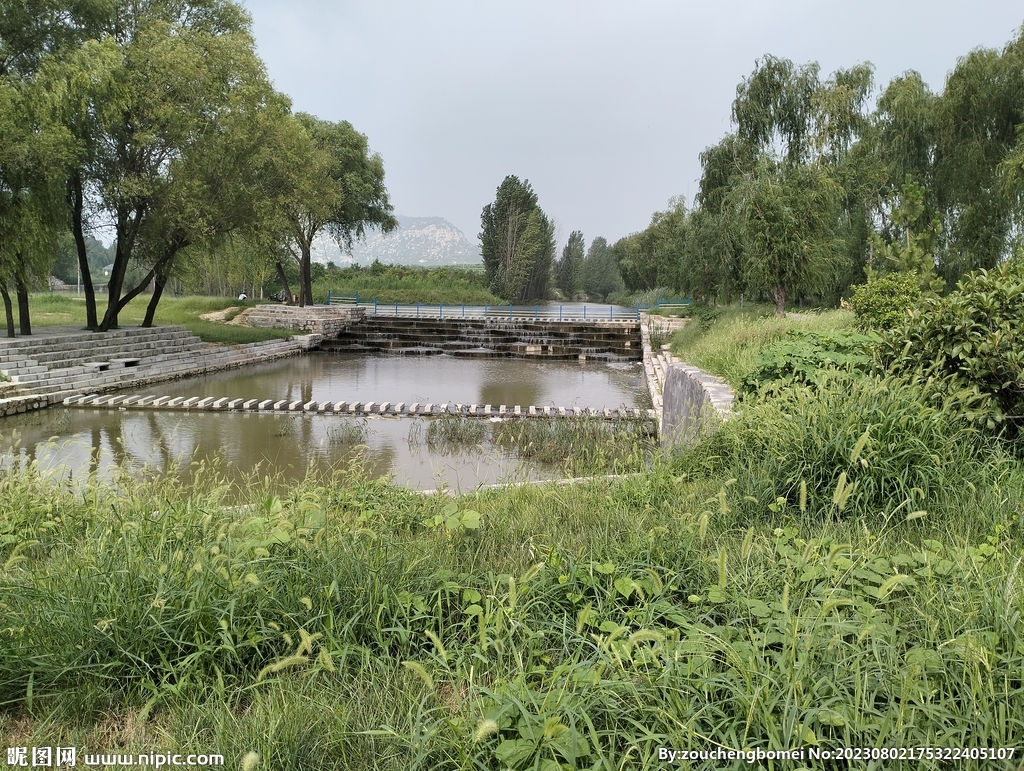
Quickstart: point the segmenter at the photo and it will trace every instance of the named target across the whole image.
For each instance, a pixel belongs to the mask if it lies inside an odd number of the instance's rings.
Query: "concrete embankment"
[[[734,390],[724,381],[680,360],[671,354],[668,345],[655,345],[653,339],[664,338],[686,323],[687,319],[669,319],[653,316],[644,316],[641,321],[644,355],[643,360],[652,401],[657,418],[662,445],[690,444],[728,418],[734,404]]]
[[[97,394],[293,356],[319,343],[319,336],[312,335],[241,345],[207,344],[181,326],[151,328],[126,328],[103,333],[92,333],[76,327],[42,328],[32,336],[0,340],[0,371],[9,379],[0,384],[0,417],[45,408],[75,394]]]

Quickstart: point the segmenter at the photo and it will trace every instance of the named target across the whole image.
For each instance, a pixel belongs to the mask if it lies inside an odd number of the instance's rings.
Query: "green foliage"
[[[1015,258],[992,270],[973,273],[961,281],[954,292],[940,299],[928,299],[900,330],[888,337],[880,352],[880,365],[887,370],[930,385],[936,400],[960,399],[971,406],[967,415],[991,429],[1001,426],[1016,436],[1024,416],[1024,349],[1019,345],[1024,329],[1024,262]]]
[[[850,304],[857,318],[857,325],[860,330],[879,332],[892,329],[904,323],[909,313],[919,305],[922,296],[919,277],[916,273],[897,272],[887,274],[872,280],[866,284],[853,286]]]
[[[570,235],[567,243],[563,250],[561,258],[555,265],[555,283],[567,299],[571,300],[583,289],[584,246],[585,242],[581,231],[573,231]]]
[[[623,285],[615,259],[614,253],[603,237],[597,237],[592,242],[588,250],[583,267],[583,287],[588,297],[601,301],[606,299],[612,293],[623,289]]]
[[[894,201],[894,194],[887,203],[889,211],[889,241],[874,231],[869,236],[869,242],[872,248],[872,255],[866,267],[869,279],[892,270],[913,275],[922,289],[934,293],[942,289],[944,282],[935,273],[935,250],[943,227],[937,213],[930,222],[924,220],[925,205],[924,200],[925,192],[923,187],[913,182],[909,174],[901,189],[898,202]]]
[[[483,271],[472,267],[450,266],[427,268],[394,265],[366,266],[342,267],[328,266],[325,274],[314,287],[314,297],[317,302],[325,302],[329,290],[334,294],[359,294],[361,300],[371,301],[375,298],[381,302],[465,304],[480,305],[499,305],[505,302],[488,290],[486,277]]]
[[[844,311],[834,311],[798,317],[777,318],[769,306],[747,305],[741,309],[737,306],[719,306],[721,316],[707,327],[699,323],[689,323],[672,337],[672,352],[686,362],[723,378],[735,388],[740,389],[759,364],[764,349],[795,331],[804,330],[822,335],[853,333],[853,315]]]
[[[659,768],[658,748],[683,747],[695,733],[731,748],[953,746],[1013,747],[1024,695],[1019,679],[1024,639],[1013,614],[1024,593],[1013,572],[1021,547],[1019,531],[995,500],[944,525],[930,515],[883,529],[858,522],[795,520],[777,502],[755,507],[727,478],[695,483],[658,466],[633,478],[497,491],[458,498],[422,496],[356,477],[304,484],[279,498],[255,481],[244,507],[223,507],[214,476],[187,492],[168,480],[130,484],[118,492],[88,484],[81,492],[52,487],[34,471],[0,476],[4,507],[0,520],[0,694],[0,732],[13,743],[108,747],[113,729],[123,751],[223,752],[228,767],[284,769],[518,769],[590,766],[604,757],[615,767]]]
[[[877,338],[854,333],[840,332],[822,334],[806,330],[793,330],[781,339],[762,349],[756,366],[743,382],[741,393],[746,394],[763,393],[767,390],[777,391],[793,385],[812,385],[829,376],[832,370],[841,370],[847,372],[868,372],[874,364],[873,352],[878,342]]]
[[[737,479],[737,490],[764,504],[776,502],[805,516],[860,516],[873,522],[926,510],[933,516],[953,515],[962,506],[971,507],[976,491],[992,486],[1008,463],[963,416],[959,404],[930,405],[927,392],[898,378],[865,376],[861,373],[823,370],[813,374],[814,385],[774,389],[770,397],[745,406],[703,446],[694,451],[691,463]]]
[[[660,286],[670,287],[676,292],[679,287],[683,252],[686,247],[688,230],[688,215],[684,201],[680,196],[669,200],[670,208],[663,212],[657,212],[652,216],[650,225],[642,232],[632,234],[616,242],[612,249],[624,285],[630,292],[640,292],[652,290]]]
[[[485,206],[481,215],[481,248],[488,285],[492,293],[513,303],[547,297],[555,253],[554,226],[538,205],[537,196],[528,182],[509,175],[497,188],[495,201]]]

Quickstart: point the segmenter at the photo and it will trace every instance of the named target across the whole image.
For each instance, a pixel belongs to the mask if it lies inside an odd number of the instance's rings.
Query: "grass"
[[[688,363],[721,377],[735,387],[739,387],[755,367],[761,350],[772,343],[781,339],[791,331],[802,330],[824,333],[855,331],[853,312],[839,310],[813,313],[793,314],[778,319],[768,307],[748,306],[744,309],[734,306],[723,308],[718,316],[709,322],[701,323],[696,318],[672,336],[672,352]]]
[[[232,344],[242,344],[277,339],[286,339],[295,333],[290,330],[237,326],[200,319],[200,315],[235,307],[251,307],[257,303],[250,301],[244,302],[229,298],[195,296],[179,298],[169,296],[162,298],[155,319],[156,325],[182,325],[205,342]],[[32,295],[30,305],[33,327],[42,327],[64,325],[86,325],[85,299],[67,294],[48,293]],[[140,296],[127,305],[119,315],[119,321],[122,326],[140,325],[143,320],[149,300],[149,296]],[[99,296],[97,312],[101,317],[105,311],[106,296]]]
[[[411,303],[487,305],[508,304],[505,300],[493,295],[487,288],[483,270],[470,267],[450,266],[430,269],[405,266],[381,266],[375,269],[368,267],[353,267],[328,271],[327,275],[314,283],[313,292],[317,302],[325,301],[329,290],[334,294],[359,294],[361,301],[373,302],[374,297],[383,303]]]
[[[648,420],[618,420],[611,424],[599,419],[576,418],[560,419],[510,419],[495,423],[474,418],[448,415],[429,419],[423,440],[435,452],[459,453],[475,447],[482,451],[490,447],[526,459],[556,467],[564,474],[571,477],[601,474],[630,473],[646,468],[656,448],[654,432]],[[423,433],[422,421],[416,421],[410,429],[410,443],[418,444]]]
[[[684,479],[658,464],[638,477],[561,487],[528,487],[460,498],[424,497],[364,479],[310,480],[282,500],[254,480],[246,507],[225,508],[215,475],[188,491],[167,479],[136,485],[119,497],[101,487],[56,490],[34,470],[2,478],[5,507],[1,553],[0,735],[13,745],[76,745],[83,751],[222,752],[230,767],[256,752],[261,769],[528,769],[552,761],[576,768],[657,768],[659,747],[696,748],[713,744],[737,750],[822,746],[1013,746],[1024,727],[1024,634],[1015,616],[1022,600],[1020,479],[1008,480],[989,507],[945,521],[901,520],[878,529],[857,521],[817,520],[767,508],[736,518],[740,498],[727,481]]]
[[[0,473],[0,732],[10,746],[76,746],[83,752],[222,752],[229,767],[288,769],[649,769],[665,767],[661,749],[743,751],[864,747],[1009,748],[1024,733],[1024,578],[1024,466],[942,408],[923,409],[915,393],[874,376],[830,373],[825,379],[750,401],[707,442],[680,455],[638,454],[628,430],[621,442],[630,476],[486,491],[457,498],[417,494],[366,478],[353,466],[275,494],[273,479],[251,479],[241,505],[225,506],[227,482],[203,465],[188,488],[174,478],[57,484],[35,467]],[[795,327],[837,332],[850,323],[843,313],[761,322],[732,310],[703,326],[692,321],[674,343],[714,372],[741,379],[759,349]],[[596,422],[560,429],[541,420],[488,425],[492,440],[525,451],[594,459],[614,458],[613,440]],[[440,443],[478,440],[478,428],[451,418],[427,438]],[[944,762],[877,759],[865,768],[944,768]],[[744,759],[695,761],[692,768],[751,767]],[[1019,752],[984,764],[995,769],[1019,768]],[[764,763],[767,768],[819,768],[807,761]]]

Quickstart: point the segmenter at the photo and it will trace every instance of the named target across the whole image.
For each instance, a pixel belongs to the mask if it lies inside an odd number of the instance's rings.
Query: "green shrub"
[[[880,364],[886,371],[907,376],[931,387],[936,400],[958,399],[966,405],[969,416],[991,429],[1003,429],[1015,437],[1024,418],[1024,348],[1020,343],[1024,330],[1024,262],[1012,260],[990,271],[978,271],[962,280],[955,291],[943,298],[926,300],[921,309],[912,315],[902,329],[887,339],[880,349]]]
[[[909,312],[919,304],[921,299],[921,292],[916,274],[908,272],[898,272],[889,274],[865,284],[853,287],[851,302],[856,318],[857,327],[862,331],[882,331],[894,328],[905,322]]]
[[[836,332],[830,333],[818,333],[806,330],[793,330],[782,339],[762,350],[756,366],[743,382],[740,390],[741,394],[748,395],[762,391],[767,387],[773,390],[795,384],[811,384],[817,381],[824,372],[837,368],[852,371],[867,372],[873,364],[873,352],[879,338],[853,333]]]
[[[817,386],[795,386],[780,391],[775,397],[750,404],[723,425],[713,437],[689,454],[689,469],[703,468],[738,479],[739,491],[757,498],[759,502],[796,507],[802,512],[871,517],[900,513],[901,517],[920,510],[952,509],[971,504],[960,497],[987,485],[1005,464],[998,450],[979,436],[977,430],[954,410],[929,404],[924,390],[892,377],[865,376],[836,370],[819,375]]]

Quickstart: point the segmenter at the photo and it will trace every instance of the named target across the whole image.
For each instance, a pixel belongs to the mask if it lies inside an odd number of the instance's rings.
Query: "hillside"
[[[460,230],[442,217],[413,217],[395,216],[399,223],[399,229],[386,235],[373,231],[363,242],[354,244],[351,255],[344,254],[330,237],[322,234],[313,245],[313,260],[323,263],[332,262],[337,265],[368,264],[376,259],[385,264],[436,266],[443,265],[476,264],[481,262],[479,246],[470,242]]]

